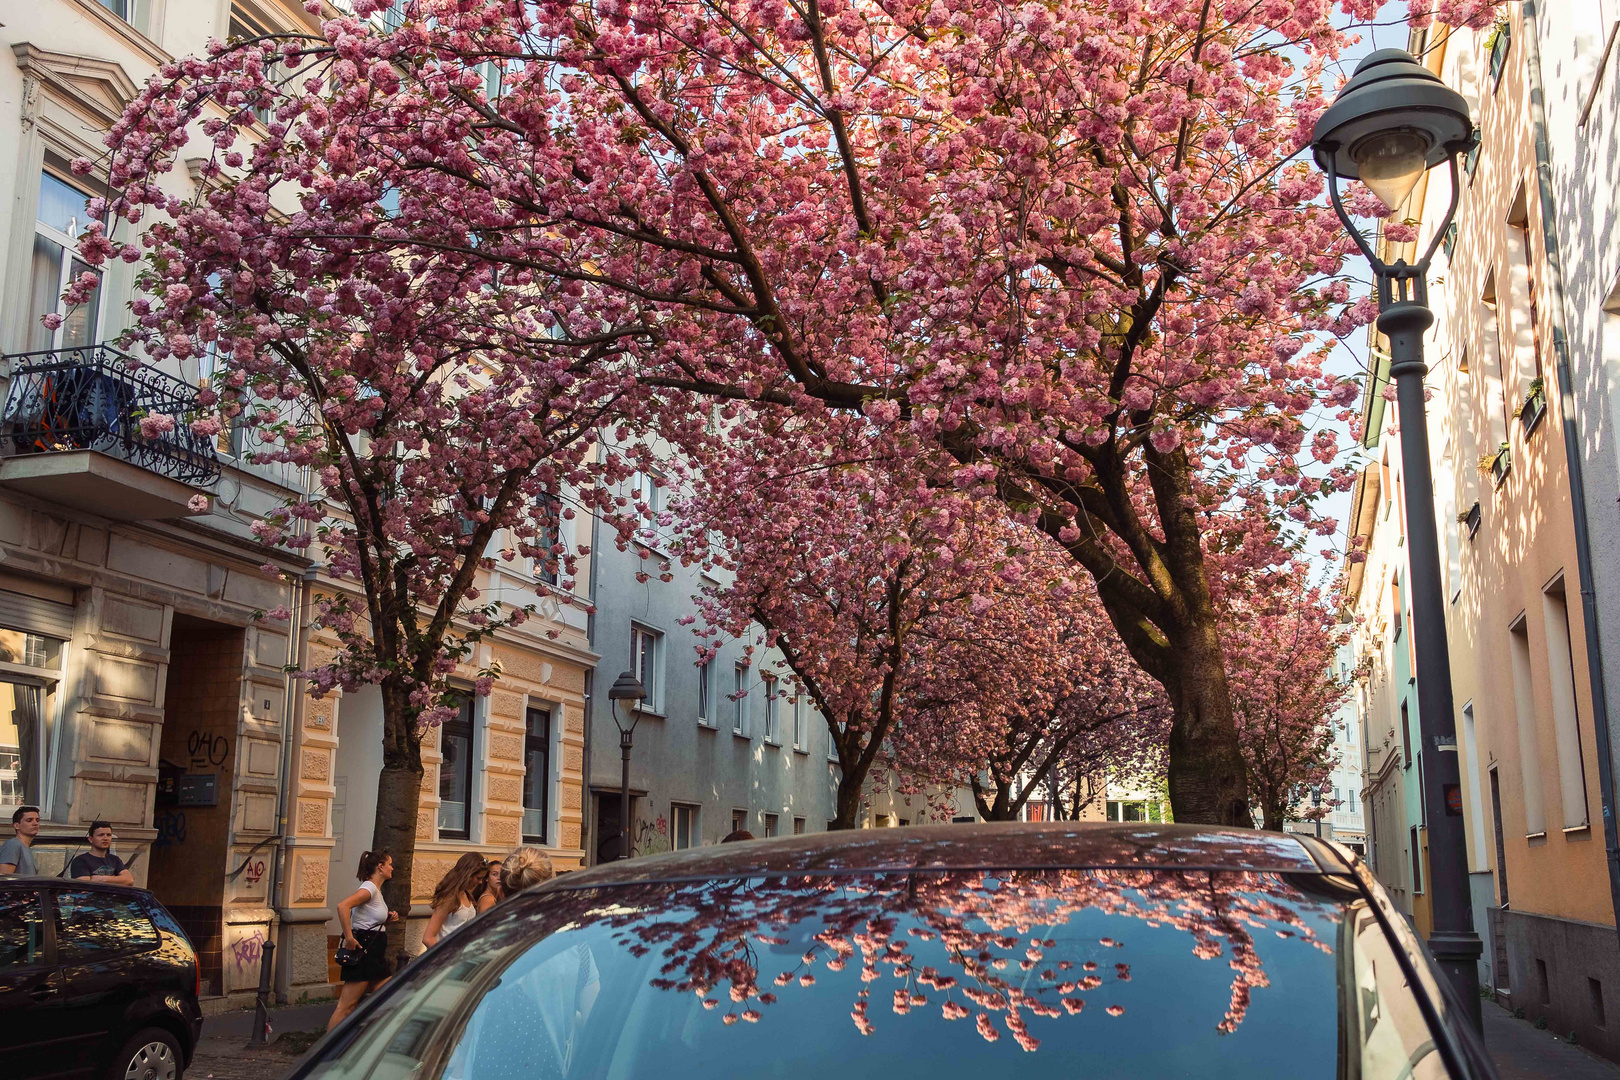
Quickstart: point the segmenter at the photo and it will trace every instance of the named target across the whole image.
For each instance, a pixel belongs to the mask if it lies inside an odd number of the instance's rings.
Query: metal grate
[[[6,456],[93,449],[194,487],[209,487],[219,478],[221,467],[212,438],[195,434],[185,418],[198,410],[197,391],[186,382],[141,364],[105,344],[10,355],[10,387],[0,419],[6,426]],[[139,420],[148,415],[169,415],[177,420],[172,430],[150,437],[143,435]]]

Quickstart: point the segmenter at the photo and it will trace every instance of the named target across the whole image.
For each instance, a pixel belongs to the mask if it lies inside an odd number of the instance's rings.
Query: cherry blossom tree
[[[820,0],[788,6],[721,0],[679,6],[651,0],[408,0],[396,25],[372,20],[383,0],[355,0],[354,15],[326,19],[317,35],[268,37],[166,65],[112,132],[114,211],[133,218],[149,207],[184,216],[154,185],[199,128],[215,144],[201,153],[208,216],[153,249],[161,282],[202,243],[243,294],[266,284],[253,238],[277,184],[296,185],[300,210],[278,225],[279,261],[309,315],[437,304],[443,297],[488,300],[513,354],[610,369],[620,392],[658,390],[664,432],[679,444],[709,423],[691,395],[858,414],[934,449],[935,486],[988,484],[1011,513],[1056,540],[1093,584],[1127,650],[1167,693],[1171,800],[1183,821],[1247,822],[1248,792],[1204,542],[1204,474],[1214,467],[1247,470],[1263,485],[1251,511],[1262,524],[1292,518],[1331,533],[1317,500],[1350,480],[1321,417],[1350,406],[1356,385],[1322,369],[1327,343],[1372,314],[1338,275],[1346,243],[1300,150],[1331,89],[1328,68],[1348,38],[1330,0],[1219,6],[1203,0],[900,0]],[[200,348],[210,333],[207,308],[164,299],[142,319],[155,347]],[[1483,4],[1441,0],[1444,18],[1488,18]],[[1351,20],[1371,19],[1377,0],[1339,0]],[[809,439],[787,450],[810,464],[824,451]],[[91,255],[113,254],[104,233],[86,238]],[[398,197],[400,213],[360,212]],[[322,291],[302,296],[314,268]]]
[[[1286,820],[1319,818],[1333,810],[1332,799],[1310,800],[1310,790],[1326,788],[1338,757],[1332,719],[1350,688],[1335,672],[1334,657],[1348,635],[1337,623],[1330,598],[1297,567],[1270,573],[1229,602],[1225,637],[1232,679],[1232,697],[1249,776],[1249,790],[1262,812],[1263,828],[1279,830]]]
[[[922,646],[930,655],[930,681],[922,687],[909,719],[889,742],[888,757],[892,771],[916,785],[971,789],[979,815],[986,820],[1016,820],[1031,797],[1049,788],[1054,768],[1096,776],[1161,772],[1168,717],[1162,690],[1131,659],[1093,596],[1064,594],[1065,560],[1044,535],[1027,529],[1006,529],[1008,545],[1028,547],[1020,577],[984,592],[995,601],[956,631],[967,637],[940,640],[925,626]]]
[[[856,827],[865,783],[895,730],[941,700],[973,701],[972,672],[997,661],[997,655],[979,648],[998,580],[1017,577],[1022,556],[997,527],[1000,504],[926,489],[926,471],[912,468],[914,447],[895,446],[858,417],[823,415],[817,421],[797,420],[772,433],[767,425],[709,457],[703,471],[692,473],[691,494],[675,507],[682,522],[681,557],[722,570],[729,578],[700,595],[698,662],[707,663],[723,634],[780,649],[788,674],[826,720],[840,769],[834,828]],[[825,453],[818,463],[792,451],[815,421],[827,427],[813,436]]]
[[[500,270],[477,258],[415,259],[391,247],[407,220],[414,244],[474,248],[480,231],[469,206],[394,174],[345,175],[342,166],[365,136],[355,128],[312,130],[272,116],[266,133],[254,108],[278,100],[269,83],[272,62],[299,69],[293,79],[333,79],[337,99],[365,91],[330,47],[299,60],[290,51],[300,43],[265,39],[166,66],[110,135],[114,195],[107,210],[135,222],[154,210],[158,218],[141,233],[144,265],[138,277],[136,324],[123,343],[154,360],[210,357],[214,379],[197,415],[143,419],[143,426],[185,423],[208,438],[234,427],[256,463],[285,463],[302,469],[309,489],[255,523],[264,543],[310,552],[340,588],[316,600],[312,626],[338,641],[304,673],[315,696],[372,683],[381,688],[384,740],[372,848],[393,852],[392,907],[409,903],[424,771],[422,739],[455,709],[448,676],[473,660],[476,645],[496,630],[572,603],[575,558],[589,549],[563,550],[561,521],[576,515],[575,504],[608,508],[612,484],[631,464],[617,455],[599,463],[595,435],[601,425],[631,421],[637,396],[609,371],[606,361],[620,347],[614,327],[604,327],[553,279]],[[498,561],[530,560],[541,584],[530,603],[494,602],[482,593],[483,576]],[[189,203],[161,191],[155,180],[184,154],[203,182]],[[96,265],[115,255],[133,263],[143,256],[134,245],[113,248],[101,223],[92,225],[84,250]],[[487,694],[498,668],[478,671],[476,694]],[[201,150],[187,141],[199,129],[210,140]]]

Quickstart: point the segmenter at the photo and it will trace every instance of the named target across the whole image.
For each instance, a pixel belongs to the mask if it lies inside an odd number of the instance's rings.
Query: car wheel
[[[183,1059],[178,1040],[170,1032],[157,1028],[140,1030],[126,1042],[107,1072],[107,1080],[181,1080],[183,1069]]]

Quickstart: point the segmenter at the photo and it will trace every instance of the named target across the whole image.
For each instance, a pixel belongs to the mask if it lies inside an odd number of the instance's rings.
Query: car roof
[[[613,862],[588,870],[563,874],[541,888],[548,890],[649,882],[799,873],[818,874],[895,871],[993,869],[1191,869],[1295,873],[1346,872],[1350,867],[1340,852],[1297,835],[1191,825],[1087,822],[1009,822],[847,830],[726,844]]]
[[[49,875],[0,875],[0,887],[65,888],[84,889],[144,897],[151,897],[149,890],[137,886],[100,882]]]

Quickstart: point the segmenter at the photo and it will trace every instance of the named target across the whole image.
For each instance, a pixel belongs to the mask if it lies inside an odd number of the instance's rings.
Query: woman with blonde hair
[[[424,947],[430,947],[477,915],[476,900],[482,890],[488,870],[484,857],[475,852],[466,852],[438,882],[432,900],[432,913],[423,937]]]
[[[500,877],[505,896],[509,897],[548,880],[554,876],[554,870],[548,857],[542,849],[525,845],[513,851],[502,863]]]

